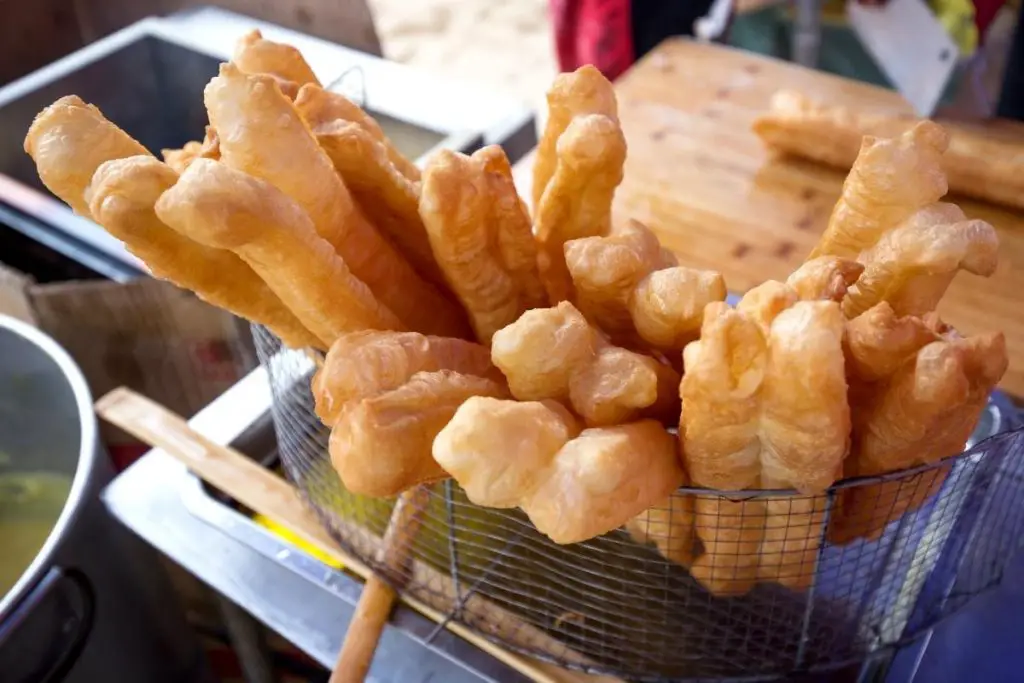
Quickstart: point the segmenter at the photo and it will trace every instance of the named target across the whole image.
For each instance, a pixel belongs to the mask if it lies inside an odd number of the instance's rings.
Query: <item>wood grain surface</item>
[[[617,192],[614,209],[616,223],[633,217],[655,230],[665,245],[677,253],[682,264],[721,271],[731,291],[742,292],[767,279],[781,279],[798,266],[816,242],[839,195],[845,174],[801,160],[774,158],[751,131],[751,122],[768,107],[771,95],[780,88],[799,89],[815,99],[843,105],[869,107],[875,111],[909,112],[909,106],[894,92],[735,49],[674,38],[657,47],[616,83],[620,117],[629,147],[624,181]],[[953,196],[969,216],[985,219],[997,228],[1001,242],[1001,261],[996,274],[987,280],[961,272],[938,309],[945,319],[966,334],[1000,330],[1006,334],[1011,366],[1000,387],[1018,397],[1024,397],[1024,216],[1006,209]],[[993,137],[1024,139],[1024,126],[998,121],[986,128]],[[528,197],[530,156],[516,165],[517,186]]]

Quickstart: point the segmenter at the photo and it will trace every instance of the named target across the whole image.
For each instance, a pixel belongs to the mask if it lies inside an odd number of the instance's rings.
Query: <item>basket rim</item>
[[[766,497],[778,497],[809,498],[831,494],[843,490],[907,479],[922,473],[932,471],[977,456],[984,458],[993,447],[1004,441],[1015,439],[1024,433],[1024,426],[1018,428],[992,435],[960,453],[942,458],[933,462],[893,471],[878,475],[869,475],[843,478],[822,491],[814,493],[802,493],[793,488],[779,489],[754,489],[728,490],[689,486],[678,487],[673,493],[674,495],[728,498],[739,502]]]

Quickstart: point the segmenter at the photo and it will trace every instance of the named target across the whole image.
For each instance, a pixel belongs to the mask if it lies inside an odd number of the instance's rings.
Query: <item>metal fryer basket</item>
[[[620,530],[580,544],[559,547],[534,529],[520,512],[475,507],[452,480],[430,486],[413,548],[414,559],[403,576],[388,575],[377,560],[394,501],[362,497],[345,491],[327,456],[328,431],[315,417],[309,382],[316,365],[307,353],[285,349],[267,330],[254,327],[257,350],[271,380],[279,448],[287,472],[340,546],[400,585],[404,592],[510,649],[574,669],[640,681],[701,679],[772,680],[795,673],[832,671],[909,641],[964,605],[973,596],[997,584],[1024,535],[1024,457],[1024,429],[988,437],[964,453],[936,464],[875,478],[843,481],[816,497],[781,491],[712,492],[681,488],[639,528]],[[765,580],[744,595],[713,596],[694,579],[686,567],[663,556],[689,541],[690,528],[675,524],[674,509],[712,498],[733,504],[712,521],[721,527],[744,524],[744,506],[762,502],[773,507],[785,542],[813,540],[813,549],[795,569],[802,585],[796,590]],[[860,495],[881,535],[840,545],[831,541],[834,520],[853,491]],[[1010,428],[1006,406],[990,405],[979,431],[981,437]],[[920,505],[902,512],[895,501],[911,499]]]

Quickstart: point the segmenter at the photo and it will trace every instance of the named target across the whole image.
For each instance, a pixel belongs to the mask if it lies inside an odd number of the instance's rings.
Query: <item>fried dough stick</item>
[[[998,260],[998,237],[992,225],[980,220],[967,220],[962,211],[954,204],[936,203],[916,212],[898,227],[882,236],[878,242],[859,257],[866,269],[847,294],[843,302],[843,311],[851,319],[882,301],[887,301],[898,315],[923,315],[934,310],[959,270],[990,277],[995,271]]]
[[[343,335],[333,344],[322,367],[313,378],[312,386],[318,417],[331,428],[330,449],[332,463],[348,490],[362,495],[391,496],[417,485],[442,479],[448,476],[431,456],[432,441],[465,400],[475,395],[504,398],[509,394],[499,371],[491,364],[487,348],[459,339],[429,337],[416,333],[364,331]]]
[[[597,68],[591,65],[584,65],[574,72],[561,74],[555,80],[547,93],[548,118],[535,155],[532,178],[532,206],[535,213],[540,205],[542,196],[557,167],[557,147],[559,139],[576,117],[591,114],[599,114],[618,122],[617,103],[612,85]]]
[[[208,246],[232,250],[250,265],[301,321],[327,346],[344,333],[362,329],[403,329],[402,323],[387,307],[376,299],[370,289],[350,272],[345,263],[316,232],[309,218],[296,203],[271,184],[212,160],[198,159],[192,163],[176,184],[161,196],[156,205],[156,213],[162,221],[185,236]]]
[[[416,164],[397,149],[374,118],[365,112],[360,106],[341,94],[325,90],[315,85],[305,85],[300,90],[294,103],[311,128],[315,130],[320,125],[338,120],[346,121],[356,124],[375,140],[384,146],[389,161],[402,175],[412,182],[420,181],[420,171]]]
[[[535,272],[531,266],[530,249],[533,245],[529,224],[511,184],[498,183],[489,169],[495,148],[483,148],[470,157],[449,150],[441,150],[432,158],[425,170],[419,209],[434,254],[451,288],[467,310],[478,340],[487,345],[497,331],[513,322],[525,311],[546,304],[546,299],[535,282],[529,282]]]
[[[942,170],[942,155],[949,143],[949,137],[945,130],[933,122],[922,121],[895,139],[864,137],[858,156],[844,183],[842,193],[831,215],[825,232],[808,258],[829,255],[852,258],[878,241],[883,234],[908,218],[921,208],[938,201],[948,191],[946,177]]]
[[[538,262],[540,274],[551,302],[556,303],[573,299],[572,281],[565,263],[564,245],[567,241],[584,237],[608,235],[611,225],[611,206],[615,188],[621,183],[627,144],[616,119],[597,114],[575,117],[558,140],[555,171],[535,209],[535,234],[539,244]]]
[[[580,542],[618,528],[658,500],[662,500],[682,483],[684,476],[673,439],[658,422],[646,420],[610,427],[580,430],[574,418],[557,403],[505,401],[475,397],[466,401],[434,441],[433,454],[438,463],[461,484],[472,502],[498,508],[520,507],[540,531],[559,544]]]
[[[218,131],[222,161],[228,166],[270,183],[298,204],[310,218],[317,232],[343,260],[353,275],[365,283],[382,304],[394,312],[407,328],[444,336],[466,337],[469,333],[462,310],[417,275],[411,266],[373,227],[355,204],[331,162],[291,103],[272,80],[263,75],[247,75],[231,64],[224,64],[204,92],[211,123]]]
[[[319,81],[299,50],[293,46],[264,39],[259,30],[254,29],[240,38],[236,43],[231,60],[241,71],[251,74],[266,74],[276,79],[283,92],[291,99],[295,99],[299,87],[309,83],[319,86]]]
[[[779,91],[772,98],[770,110],[755,122],[754,129],[766,144],[781,151],[818,161],[843,170],[848,170],[855,160],[863,136],[896,137],[917,123],[916,117],[872,112],[861,112],[849,107],[819,103],[795,91]],[[948,149],[943,158],[943,167],[947,175],[950,192],[961,194],[1017,208],[1024,208],[1024,162],[1019,137],[1015,140],[1001,140],[981,131],[976,132],[966,127],[952,128]]]
[[[220,159],[219,142],[216,133],[212,126],[206,126],[205,135],[203,142],[192,141],[188,142],[180,149],[162,149],[161,154],[165,163],[180,175],[195,158],[206,158],[216,160]]]
[[[73,95],[59,99],[36,117],[26,137],[25,147],[36,163],[41,178],[51,191],[81,215],[93,218],[147,265],[155,276],[193,291],[203,299],[251,321],[266,325],[290,346],[324,346],[322,342],[305,328],[250,268],[229,252],[209,249],[180,236],[157,220],[152,208],[160,193],[176,181],[177,175],[154,158],[146,149],[102,115],[98,109]]]
[[[95,106],[87,104],[77,96],[72,95],[61,98],[40,112],[35,118],[24,140],[24,149],[34,160],[41,180],[48,189],[81,216],[91,217],[85,193],[97,168],[104,162],[133,156],[150,155],[148,150],[103,116]]]
[[[1000,333],[966,338],[949,335],[926,344],[892,374],[863,395],[863,403],[854,415],[854,442],[847,471],[849,476],[868,476],[931,463],[960,452],[976,425],[990,393],[1005,372],[1008,362],[1004,338]],[[949,469],[937,468],[905,480],[851,488],[842,493],[830,529],[830,539],[837,543],[845,543],[860,537],[874,538],[881,534],[889,522],[918,507],[941,486]]]
[[[320,339],[308,331],[250,267],[231,251],[206,246],[181,235],[167,226],[157,217],[154,207],[160,196],[177,182],[178,174],[152,156],[136,156],[106,162],[98,168],[87,191],[91,216],[113,236],[123,241],[129,251],[146,263],[153,275],[196,293],[202,300],[269,328],[287,345],[296,348],[308,346],[327,348]]]
[[[678,409],[676,393],[680,376],[671,368],[650,357],[611,345],[586,320],[580,312],[566,301],[555,307],[527,311],[515,322],[494,335],[491,348],[492,360],[505,374],[513,395],[520,400],[558,400],[567,403],[591,426],[603,426],[645,417],[673,421]]]

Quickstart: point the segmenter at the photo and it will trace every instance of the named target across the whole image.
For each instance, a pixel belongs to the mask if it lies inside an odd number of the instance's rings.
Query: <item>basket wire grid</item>
[[[711,492],[684,488],[628,527],[582,543],[560,547],[538,532],[519,510],[494,510],[473,505],[453,480],[424,487],[419,530],[412,543],[412,561],[400,576],[380,563],[381,541],[396,501],[358,496],[344,489],[327,456],[329,432],[315,417],[310,381],[316,366],[309,353],[285,349],[269,331],[254,326],[257,351],[270,377],[280,454],[287,473],[339,545],[409,594],[509,649],[578,670],[642,681],[717,679],[771,680],[799,672],[824,672],[864,661],[868,656],[909,641],[964,605],[971,597],[996,584],[1024,535],[1024,430],[1003,433],[938,464],[878,477],[840,482],[821,495],[803,496],[784,491]],[[730,596],[710,594],[688,570],[695,548],[694,524],[718,528],[719,539],[734,538],[754,528],[773,544],[718,543],[713,566],[705,566],[703,578],[729,590],[741,570],[758,579],[753,589]],[[838,544],[842,519],[860,530],[877,530],[877,537]],[[844,507],[855,498],[858,517]]]

